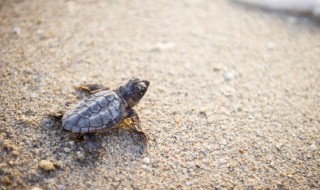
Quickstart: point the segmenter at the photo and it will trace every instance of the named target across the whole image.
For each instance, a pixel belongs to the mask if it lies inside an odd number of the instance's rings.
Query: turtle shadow
[[[134,162],[137,160],[141,159],[147,150],[147,142],[148,140],[146,135],[131,128],[115,128],[103,131],[96,134],[96,139],[100,146],[95,148],[88,146],[88,141],[82,136],[65,131],[62,127],[61,118],[53,116],[49,116],[44,119],[42,124],[42,133],[48,134],[51,142],[50,148],[56,160],[61,160],[75,162],[83,166],[105,163],[111,165],[118,165],[122,163]]]

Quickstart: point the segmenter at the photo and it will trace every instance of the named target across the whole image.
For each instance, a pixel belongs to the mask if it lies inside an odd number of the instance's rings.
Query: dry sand
[[[320,25],[310,17],[253,9],[224,0],[210,1],[195,0],[181,1],[92,1],[1,0],[0,5],[0,108],[0,189],[135,189],[320,189],[320,156],[319,152],[320,140]],[[84,142],[73,138],[69,133],[62,131],[59,122],[46,115],[50,112],[68,109],[79,99],[74,87],[86,83],[96,83],[115,88],[124,83],[133,75],[150,80],[151,85],[146,95],[137,107],[143,128],[150,138],[147,144],[143,143],[144,138],[130,129],[122,128],[100,133],[98,139],[106,150],[101,153],[89,152],[83,149]]]

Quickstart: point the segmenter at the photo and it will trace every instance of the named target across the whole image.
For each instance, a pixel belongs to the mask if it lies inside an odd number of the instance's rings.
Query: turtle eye
[[[144,88],[142,88],[139,93],[141,95],[143,95],[145,93],[146,89]]]
[[[136,93],[140,93],[141,89],[142,88],[138,85],[134,86],[133,92]]]

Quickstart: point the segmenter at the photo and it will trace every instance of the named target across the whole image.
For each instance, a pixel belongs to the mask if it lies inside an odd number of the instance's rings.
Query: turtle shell
[[[121,98],[113,91],[107,90],[94,94],[87,98],[83,100],[77,105],[75,109],[72,110],[63,116],[62,121],[62,125],[64,129],[71,131],[74,133],[93,133],[106,128],[110,128],[120,123],[123,118],[124,108],[123,102]]]

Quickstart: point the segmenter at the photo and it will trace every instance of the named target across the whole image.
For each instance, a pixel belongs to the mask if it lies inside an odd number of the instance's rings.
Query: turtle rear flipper
[[[106,151],[106,150],[96,139],[96,138],[95,134],[91,133],[88,133],[84,135],[84,137],[86,141],[85,148],[86,149],[91,152],[92,151],[98,151],[102,150]]]
[[[82,85],[81,85],[77,87],[74,87],[79,91],[86,92],[90,94],[94,94],[101,91],[105,90],[109,90],[111,88],[98,84],[84,84]]]

